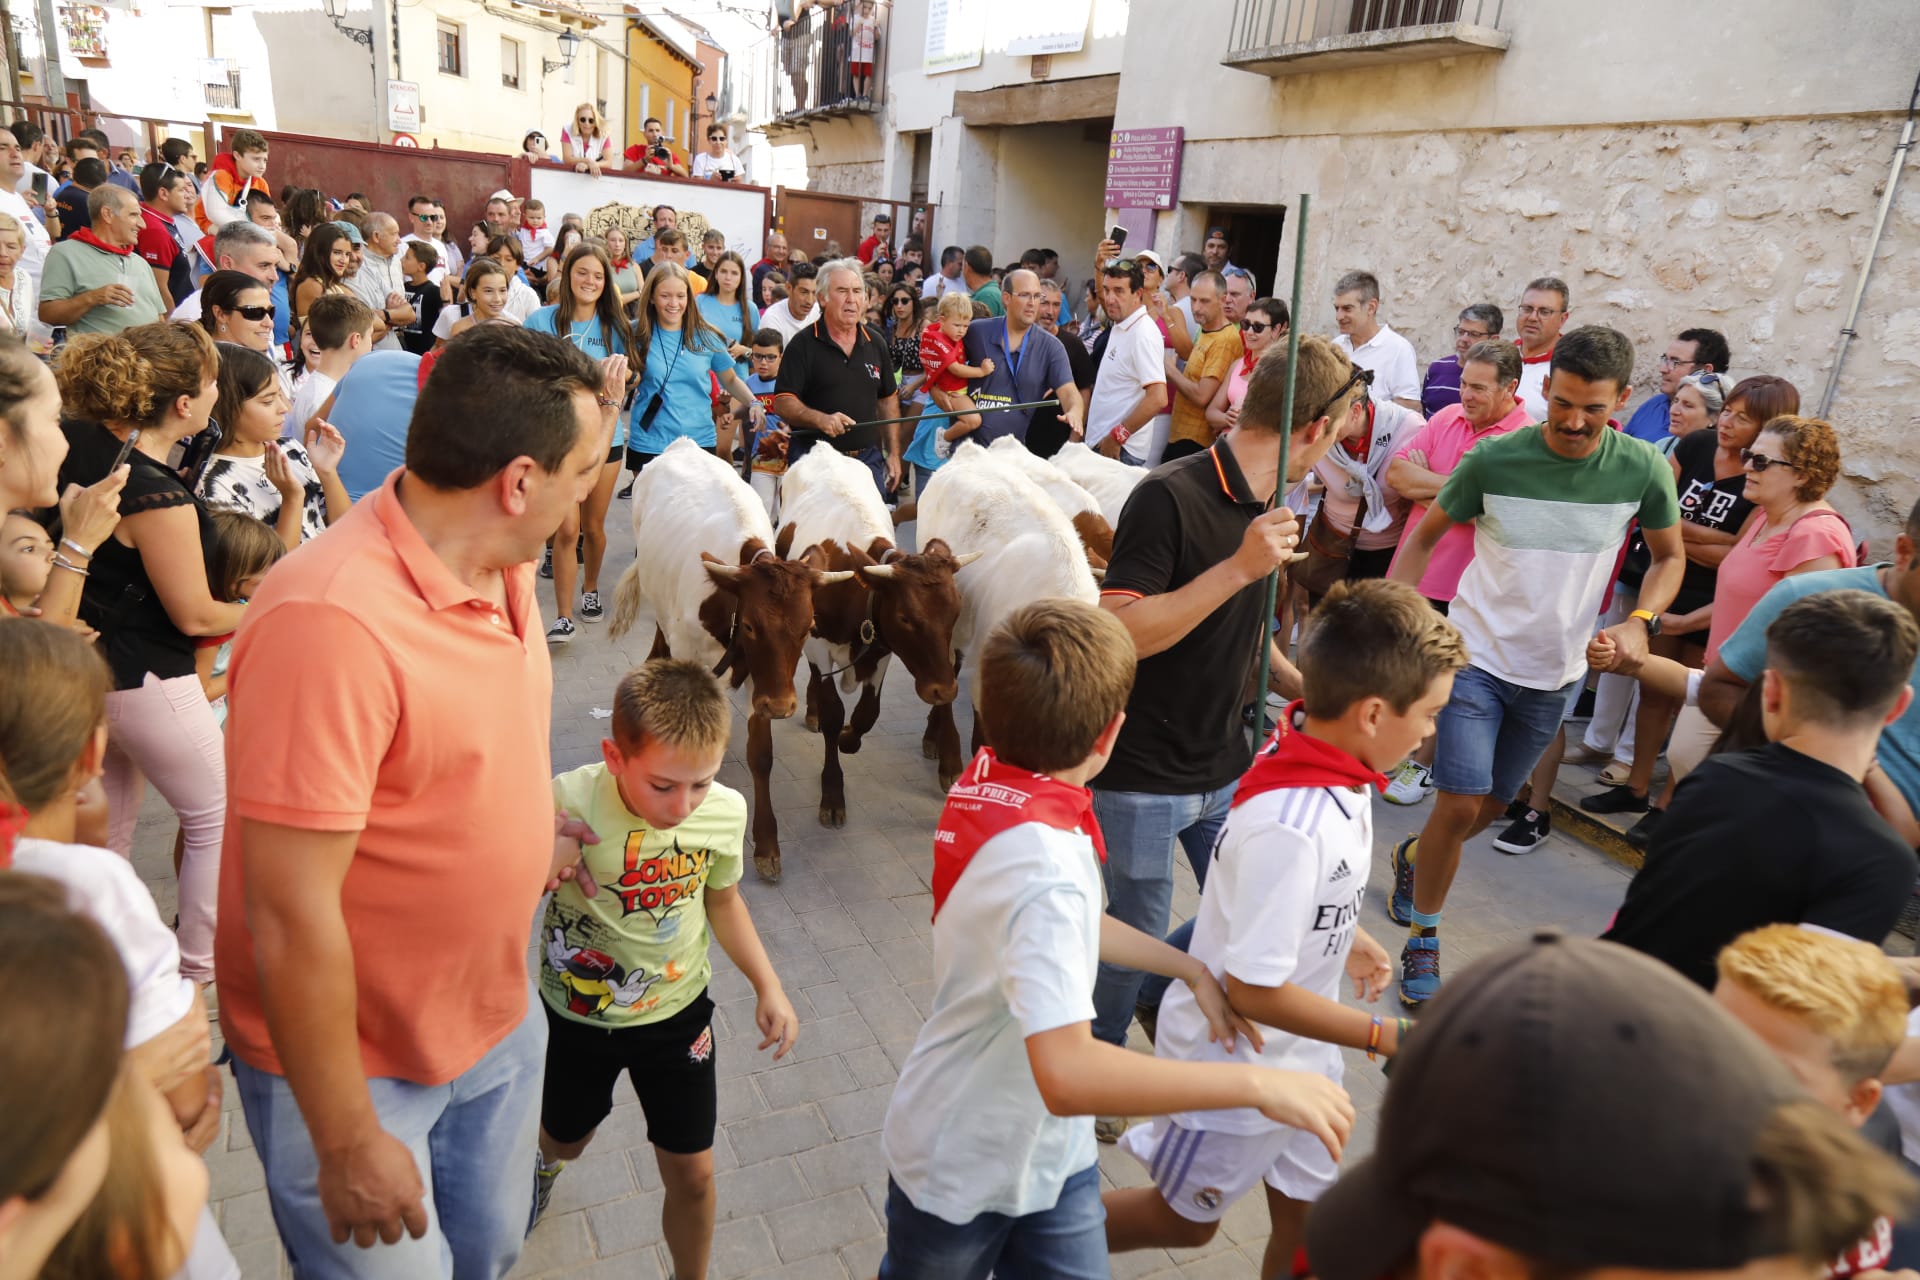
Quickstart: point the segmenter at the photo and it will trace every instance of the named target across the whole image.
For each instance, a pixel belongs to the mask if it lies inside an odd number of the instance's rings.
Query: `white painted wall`
[[[625,62],[585,38],[578,44],[572,66],[544,73],[542,60],[561,61],[558,25],[529,8],[504,17],[505,4],[482,6],[469,0],[424,0],[400,6],[400,62],[405,78],[421,85],[422,143],[470,150],[517,152],[524,134],[535,127],[543,130],[555,155],[559,149],[559,134],[577,105],[596,97],[596,61],[607,60],[608,113],[615,138],[625,144],[618,123],[625,95]],[[437,30],[441,18],[464,25],[468,58],[462,76],[438,71]],[[501,85],[502,37],[520,41],[525,49],[520,89]],[[591,33],[617,46],[619,33],[610,23]]]

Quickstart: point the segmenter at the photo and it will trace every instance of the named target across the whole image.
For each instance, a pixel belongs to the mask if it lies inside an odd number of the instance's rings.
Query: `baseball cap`
[[[1380,1280],[1413,1258],[1425,1227],[1440,1220],[1545,1264],[1573,1269],[1731,1270],[1789,1250],[1777,1212],[1755,1202],[1755,1140],[1778,1109],[1806,1097],[1773,1055],[1696,986],[1662,963],[1622,946],[1541,930],[1525,942],[1486,957],[1448,982],[1428,1006],[1393,1065],[1373,1156],[1349,1169],[1311,1210],[1305,1239],[1314,1274],[1324,1280]]]
[[[510,190],[504,188],[494,191],[488,198],[488,201],[499,200],[506,201],[510,203],[519,199]]]
[[[338,226],[354,246],[364,246],[364,238],[360,230],[351,223],[347,222],[335,222],[331,225]]]
[[[1139,251],[1132,256],[1140,260],[1151,262],[1160,273],[1164,276],[1166,272],[1164,261],[1157,251],[1148,249]]]
[[[1210,240],[1217,238],[1224,241],[1229,239],[1228,233],[1224,226],[1214,226],[1209,228],[1204,239]]]

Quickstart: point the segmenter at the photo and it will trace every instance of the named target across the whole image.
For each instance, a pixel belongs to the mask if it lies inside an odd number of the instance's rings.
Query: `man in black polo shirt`
[[[859,262],[843,258],[823,266],[818,274],[821,318],[796,334],[784,353],[776,383],[773,414],[790,427],[789,461],[794,461],[823,440],[868,464],[883,497],[888,497],[900,483],[902,452],[900,424],[858,426],[898,416],[897,379],[885,339],[865,323],[866,293]]]
[[[1263,641],[1272,647],[1275,689],[1297,695],[1299,675],[1271,639],[1265,604],[1266,577],[1288,559],[1298,539],[1298,524],[1285,508],[1265,511],[1276,485],[1287,361],[1282,349],[1256,365],[1236,426],[1207,450],[1159,467],[1135,488],[1121,515],[1100,601],[1128,627],[1140,658],[1124,725],[1108,763],[1093,783],[1094,808],[1108,848],[1103,868],[1111,916],[1157,937],[1168,929],[1175,846],[1184,847],[1197,879],[1204,881],[1207,855],[1228,811],[1234,785],[1253,753],[1241,720]],[[1346,355],[1322,338],[1301,339],[1287,482],[1297,483],[1325,453],[1354,398],[1367,393]],[[1094,1035],[1113,1044],[1124,1043],[1143,975],[1102,962],[1095,990]],[[1104,1120],[1098,1132],[1109,1142],[1119,1131]]]

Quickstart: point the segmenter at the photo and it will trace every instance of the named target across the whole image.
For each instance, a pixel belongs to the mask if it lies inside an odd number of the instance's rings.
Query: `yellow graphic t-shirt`
[[[703,803],[678,827],[658,831],[629,811],[606,764],[596,762],[553,779],[556,807],[588,823],[601,840],[584,848],[585,865],[600,888],[590,899],[572,882],[563,883],[550,900],[542,926],[541,996],[554,1011],[577,1021],[603,1027],[636,1026],[665,1020],[705,991],[711,972],[704,890],[731,887],[741,878],[748,807],[740,792],[715,782]]]

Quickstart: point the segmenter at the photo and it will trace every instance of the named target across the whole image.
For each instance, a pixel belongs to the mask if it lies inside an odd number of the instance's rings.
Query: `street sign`
[[[389,79],[387,83],[388,93],[388,128],[397,133],[411,133],[419,129],[421,125],[419,85],[415,82]]]
[[[408,149],[417,149],[419,145],[417,138],[407,133],[395,133],[392,145],[396,147]]]
[[[1161,128],[1114,130],[1111,134],[1104,203],[1107,208],[1138,208],[1171,209],[1177,197],[1184,132],[1183,126]]]

